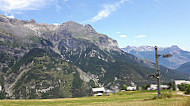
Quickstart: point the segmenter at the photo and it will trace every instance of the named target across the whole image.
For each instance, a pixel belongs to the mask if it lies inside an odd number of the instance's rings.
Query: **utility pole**
[[[159,99],[161,97],[160,86],[160,74],[159,61],[159,57],[162,56],[158,54],[158,50],[156,49],[158,49],[156,45],[155,48],[155,54],[156,66],[157,74],[156,72],[157,83],[158,97]]]
[[[159,57],[162,56],[162,58],[167,58],[172,56],[174,54],[170,54],[162,55],[158,54],[158,49],[156,45],[155,48],[155,54],[156,68],[157,72],[155,74],[149,75],[148,76],[149,78],[152,77],[157,79],[157,86],[158,94],[158,98],[162,97],[161,96],[160,87],[160,72],[159,61]]]

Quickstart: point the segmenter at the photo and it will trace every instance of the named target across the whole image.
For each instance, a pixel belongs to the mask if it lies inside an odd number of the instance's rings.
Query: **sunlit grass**
[[[74,98],[70,98],[52,99],[41,99],[23,100],[0,100],[0,105],[5,106],[28,106],[70,106],[89,106],[93,105],[102,106],[164,106],[162,105],[171,106],[190,106],[190,102],[187,101],[190,100],[190,97],[184,96],[175,95],[175,92],[174,95],[173,94],[172,98],[160,99],[153,99],[155,100],[151,99],[158,94],[157,93],[156,91],[134,91],[132,92],[120,92],[109,96],[93,97],[88,97]],[[164,92],[169,92],[167,91],[161,91]]]

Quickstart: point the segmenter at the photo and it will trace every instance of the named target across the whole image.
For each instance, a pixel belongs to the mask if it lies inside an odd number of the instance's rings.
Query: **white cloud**
[[[16,17],[13,15],[11,15],[6,17],[14,19]]]
[[[100,20],[107,17],[118,8],[120,7],[120,5],[127,1],[130,1],[128,0],[121,0],[118,2],[113,3],[115,4],[104,4],[103,6],[103,10],[99,11],[96,16],[95,16],[88,20],[81,23],[92,23]]]
[[[146,38],[146,35],[139,35],[134,37],[137,39],[138,38]]]
[[[10,15],[21,13],[24,11],[33,10],[40,10],[46,7],[48,6],[46,5],[53,5],[51,4],[55,5],[57,10],[59,10],[61,8],[58,4],[58,1],[60,0],[0,0],[0,10],[4,12],[5,15],[12,14]],[[68,0],[63,0],[63,2],[66,2],[70,0]]]
[[[126,35],[120,35],[121,38],[126,38],[128,36]]]
[[[56,25],[57,26],[61,24],[57,23],[53,23],[53,25]]]
[[[47,4],[49,2],[53,0],[0,0],[0,5],[1,3],[0,7],[2,11],[6,12],[10,12],[15,10],[19,11],[17,10],[37,10],[41,8]]]
[[[120,34],[122,32],[116,32],[114,33]]]

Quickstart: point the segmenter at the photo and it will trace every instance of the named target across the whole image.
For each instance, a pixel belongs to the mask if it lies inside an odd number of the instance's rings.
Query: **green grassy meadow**
[[[173,95],[171,98],[159,99],[151,99],[158,94],[155,94],[158,92],[154,91],[132,91],[130,92],[120,92],[109,96],[91,97],[72,98],[68,98],[50,99],[40,99],[22,100],[0,100],[0,106],[95,106],[93,105],[98,106],[190,106],[190,96],[184,96],[176,95],[175,91],[174,93],[173,91]],[[162,93],[167,92],[169,91],[162,91]]]

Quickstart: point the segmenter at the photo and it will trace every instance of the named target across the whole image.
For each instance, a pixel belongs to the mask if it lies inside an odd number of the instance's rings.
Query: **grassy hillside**
[[[80,78],[80,76],[75,66],[71,64],[66,61],[59,59],[59,55],[53,52],[37,48],[34,48],[27,54],[17,62],[7,74],[8,78],[10,75],[12,79],[9,80],[4,83],[12,85],[12,88],[8,88],[12,90],[12,92],[10,92],[10,97],[12,97],[18,99],[34,99],[45,98],[43,99],[52,98],[58,98],[71,97],[86,96],[90,94],[87,89],[88,89],[87,84],[83,82]],[[0,78],[0,82],[1,84],[1,80]]]
[[[174,94],[172,98],[164,99],[152,99],[155,95],[156,97],[156,91],[135,91],[133,92],[119,92],[119,93],[108,96],[96,97],[91,97],[75,98],[57,99],[44,99],[26,100],[1,100],[0,102],[0,106],[8,106],[12,105],[27,106],[27,105],[34,106],[32,105],[39,106],[49,105],[64,106],[85,106],[93,105],[100,106],[107,106],[105,105],[114,106],[153,106],[157,105],[155,106],[189,106],[190,104],[190,102],[187,101],[190,100],[190,97],[186,96],[182,96],[176,95]],[[165,92],[169,92],[167,91],[162,91],[162,93]]]

